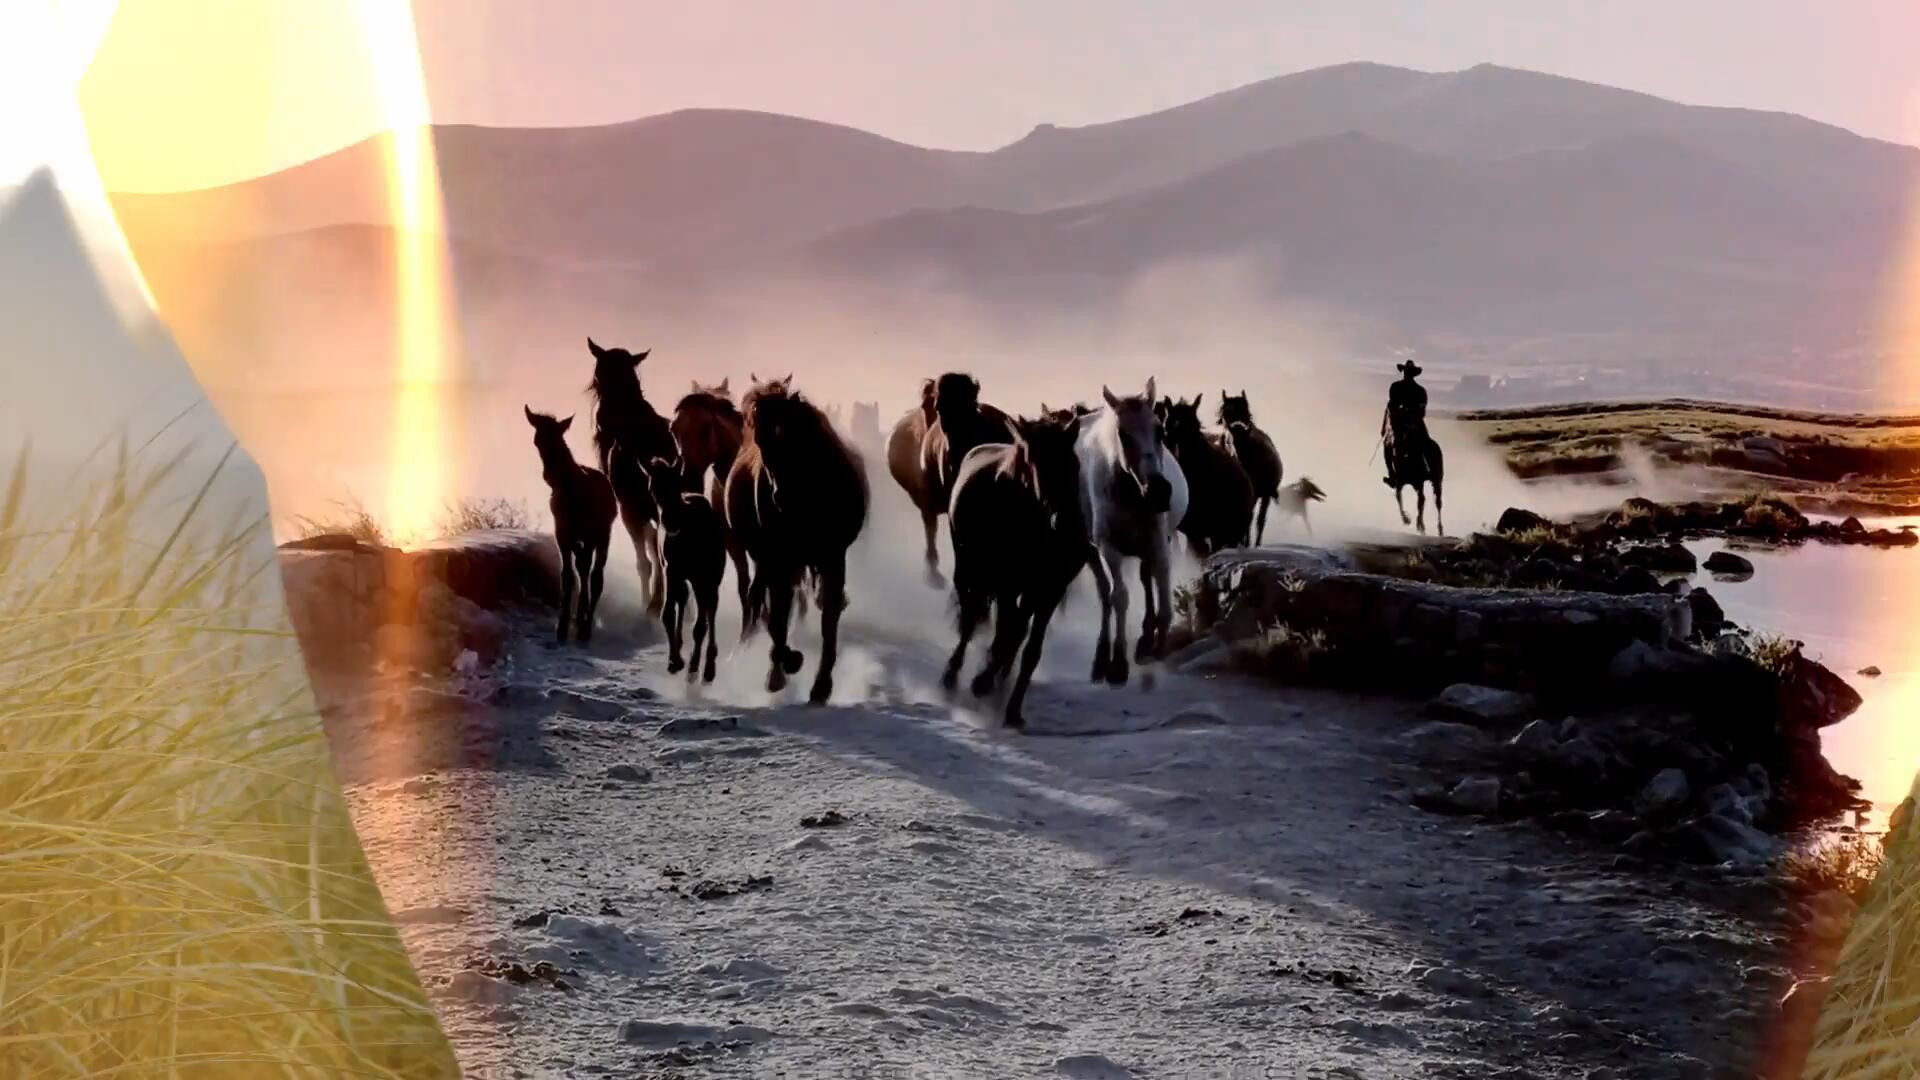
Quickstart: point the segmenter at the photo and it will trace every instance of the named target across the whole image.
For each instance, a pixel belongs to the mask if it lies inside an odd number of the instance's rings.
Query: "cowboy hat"
[[[1421,374],[1423,370],[1414,361],[1410,359],[1396,365],[1396,368],[1411,377],[1416,377]]]

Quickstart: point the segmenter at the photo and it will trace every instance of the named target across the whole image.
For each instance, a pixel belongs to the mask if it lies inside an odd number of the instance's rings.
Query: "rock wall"
[[[508,630],[500,612],[513,606],[555,605],[558,597],[558,551],[551,536],[511,529],[469,534],[406,550],[368,545],[344,536],[323,536],[281,545],[280,562],[288,609],[310,666],[366,666],[377,658],[426,671],[445,671],[467,650],[482,664],[491,664],[505,648]]]
[[[1692,610],[1684,599],[1666,594],[1614,595],[1588,592],[1457,588],[1360,572],[1343,556],[1315,548],[1285,547],[1224,553],[1207,563],[1195,603],[1200,628],[1233,641],[1280,622],[1299,632],[1320,631],[1334,655],[1385,669],[1409,683],[1467,682],[1574,693],[1610,682],[1609,663],[1636,641],[1658,651],[1691,635]]]

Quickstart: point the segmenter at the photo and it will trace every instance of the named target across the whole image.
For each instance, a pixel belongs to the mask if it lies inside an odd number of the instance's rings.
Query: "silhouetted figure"
[[[1253,529],[1255,501],[1254,488],[1245,469],[1227,447],[1227,439],[1211,437],[1201,422],[1199,408],[1203,395],[1197,395],[1191,402],[1164,398],[1164,441],[1185,475],[1190,494],[1189,510],[1177,528],[1187,537],[1191,550],[1200,558],[1246,542]]]
[[[1427,405],[1427,391],[1416,381],[1422,370],[1413,360],[1407,360],[1395,366],[1402,372],[1402,378],[1390,384],[1386,409],[1382,419],[1381,432],[1387,475],[1384,482],[1393,487],[1396,473],[1395,447],[1417,447],[1427,439],[1425,417]]]
[[[534,430],[534,443],[542,461],[543,477],[551,492],[549,502],[560,559],[560,601],[556,640],[566,642],[570,620],[575,624],[575,635],[582,644],[590,641],[594,617],[602,591],[612,523],[616,513],[614,492],[602,471],[576,463],[564,437],[574,417],[560,420],[522,405],[527,419]]]
[[[1404,376],[1390,388],[1388,406],[1382,422],[1382,447],[1387,469],[1386,484],[1393,489],[1403,524],[1414,524],[1424,534],[1425,483],[1433,487],[1437,529],[1444,536],[1442,485],[1444,470],[1443,455],[1437,442],[1430,437],[1425,422],[1427,392],[1415,380],[1422,370],[1412,360],[1397,365]],[[1417,502],[1417,518],[1410,521],[1404,508],[1402,489],[1407,486],[1415,487]]]
[[[714,679],[717,650],[715,624],[720,583],[725,568],[726,550],[721,517],[709,499],[698,490],[698,478],[686,475],[678,464],[656,456],[646,466],[664,537],[662,547],[666,590],[662,615],[669,641],[669,674],[687,668],[689,681],[699,678],[710,683]],[[690,657],[683,660],[682,647],[685,614],[690,597],[696,608]]]
[[[1229,395],[1223,389],[1217,415],[1228,436],[1228,444],[1251,484],[1256,501],[1256,514],[1250,536],[1243,544],[1257,545],[1263,541],[1265,524],[1270,507],[1279,494],[1284,472],[1281,458],[1273,441],[1254,421],[1245,389],[1239,395]]]
[[[639,575],[648,610],[657,614],[664,600],[655,509],[645,474],[644,463],[657,456],[677,460],[679,455],[668,424],[643,396],[637,370],[651,350],[633,354],[622,348],[604,349],[588,338],[588,347],[595,360],[594,376],[588,388],[594,399],[594,440],[601,467],[615,491],[621,518],[634,544]]]
[[[695,382],[691,392],[679,401],[670,424],[671,434],[680,452],[682,469],[689,490],[699,492],[702,478],[712,471],[706,497],[716,509],[724,505],[724,486],[743,441],[744,419],[730,397],[729,381],[724,379],[717,386],[703,387]],[[733,564],[745,631],[750,571],[744,549],[722,518],[722,533],[726,554]]]

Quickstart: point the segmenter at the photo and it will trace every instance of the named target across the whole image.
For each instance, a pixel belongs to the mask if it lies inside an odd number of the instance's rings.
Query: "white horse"
[[[1171,621],[1171,550],[1175,532],[1188,510],[1189,494],[1183,471],[1166,447],[1156,409],[1155,382],[1149,378],[1143,396],[1117,397],[1103,385],[1105,406],[1082,416],[1076,450],[1079,458],[1082,510],[1095,556],[1090,560],[1102,608],[1101,626],[1091,677],[1119,687],[1129,678],[1123,635],[1130,597],[1121,572],[1124,558],[1138,559],[1145,611],[1134,660],[1141,663],[1161,653]]]

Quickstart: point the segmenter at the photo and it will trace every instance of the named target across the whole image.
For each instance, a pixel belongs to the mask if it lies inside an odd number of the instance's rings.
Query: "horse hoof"
[[[1092,665],[1090,676],[1090,681],[1097,683],[1106,681],[1109,666],[1105,657],[1101,652],[1097,652]]]
[[[1023,731],[1026,725],[1022,712],[1017,709],[1010,709],[1005,716],[1005,725],[1009,728]]]
[[[1153,657],[1153,648],[1151,638],[1143,635],[1136,643],[1133,659],[1135,664],[1145,664]]]
[[[816,681],[810,691],[808,700],[810,705],[819,706],[827,704],[832,692],[832,680],[824,675]]]
[[[943,670],[940,682],[942,689],[950,694],[956,691],[959,671],[956,665]]]
[[[978,698],[986,697],[992,693],[997,682],[994,672],[988,671],[982,671],[971,681],[970,688],[972,695]]]
[[[804,660],[803,654],[796,650],[788,649],[782,659],[782,664],[785,674],[790,675],[797,674],[803,666]]]
[[[668,674],[678,674],[687,667],[684,660],[679,657],[670,657],[668,667]]]
[[[769,693],[778,693],[785,689],[787,682],[787,674],[776,665],[770,669],[766,682],[766,687]]]
[[[942,589],[947,588],[947,578],[937,569],[929,565],[926,570],[925,578],[929,588]]]
[[[1113,687],[1123,687],[1128,683],[1129,671],[1125,658],[1116,656],[1107,671],[1107,684]]]

